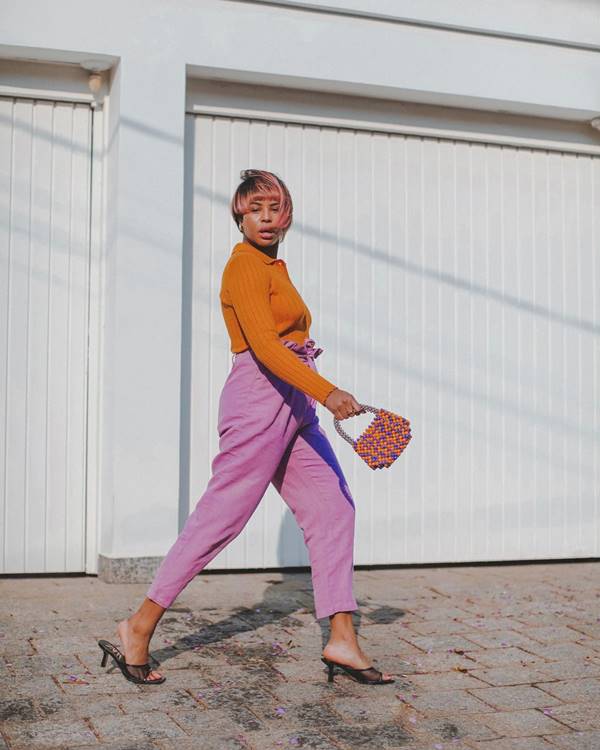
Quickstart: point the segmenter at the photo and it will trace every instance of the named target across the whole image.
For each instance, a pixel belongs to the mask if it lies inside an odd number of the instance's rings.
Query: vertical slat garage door
[[[2,573],[84,571],[85,539],[86,405],[89,265],[90,171],[91,110],[88,105],[3,97],[0,101],[0,251],[2,256],[0,334],[0,460],[1,478],[0,495],[2,528],[0,558]]]
[[[329,411],[319,406],[320,419],[337,450],[357,505],[355,563],[366,564],[580,557],[599,555],[600,477],[600,224],[600,160],[597,156],[499,144],[202,114],[188,115],[187,138],[189,217],[188,319],[189,383],[189,502],[192,509],[205,487],[218,445],[216,427],[218,397],[231,363],[218,297],[221,272],[234,243],[240,238],[227,209],[242,167],[273,169],[287,182],[295,203],[295,224],[279,250],[313,315],[313,336],[326,351],[317,361],[321,373],[365,403],[391,409],[410,418],[414,440],[390,470],[371,471],[335,432]],[[240,537],[211,563],[214,568],[306,564],[302,538],[282,500],[272,487]],[[343,423],[354,435],[370,421],[366,416]]]

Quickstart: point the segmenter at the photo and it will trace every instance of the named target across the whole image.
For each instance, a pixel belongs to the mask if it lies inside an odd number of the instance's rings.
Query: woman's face
[[[258,247],[268,247],[279,244],[283,231],[274,227],[273,223],[279,217],[280,205],[278,196],[268,196],[257,194],[251,198],[249,205],[249,211],[243,215],[242,227],[245,238],[250,242]]]

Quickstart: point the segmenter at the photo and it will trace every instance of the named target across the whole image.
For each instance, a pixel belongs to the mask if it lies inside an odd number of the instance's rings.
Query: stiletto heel
[[[327,665],[329,670],[328,677],[328,682],[333,682],[333,677],[334,667],[337,666],[341,668],[357,681],[364,684],[389,684],[395,682],[394,678],[387,679],[383,679],[383,673],[372,666],[361,669],[354,668],[344,664],[330,660],[321,656],[321,660]]]
[[[126,663],[125,657],[116,646],[105,640],[99,640],[98,644],[103,652],[103,656],[101,665],[105,667],[108,656],[112,656],[117,665],[126,679],[137,684],[162,684],[167,678],[163,676],[157,679],[148,678],[149,674],[152,670],[149,663],[136,665]],[[135,674],[131,672],[131,668],[135,670]]]
[[[328,682],[333,682],[334,680],[334,669],[333,664],[329,663],[323,658],[322,657],[322,661],[327,664],[328,668]]]

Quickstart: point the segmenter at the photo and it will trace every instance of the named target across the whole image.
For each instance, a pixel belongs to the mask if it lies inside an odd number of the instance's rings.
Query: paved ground
[[[360,685],[341,673],[330,685],[319,655],[327,637],[327,620],[315,622],[312,612],[312,592],[308,574],[202,574],[188,586],[162,620],[152,642],[152,654],[168,679],[162,686],[138,686],[126,681],[114,666],[102,668],[96,638],[114,640],[115,623],[136,608],[146,584],[107,584],[94,578],[1,579],[0,748],[66,748],[244,750],[303,747],[316,749],[405,748],[412,750],[596,750],[600,749],[600,562],[560,564],[357,571],[355,592],[361,606],[355,620],[364,648],[378,667],[396,674],[396,683],[385,686]]]

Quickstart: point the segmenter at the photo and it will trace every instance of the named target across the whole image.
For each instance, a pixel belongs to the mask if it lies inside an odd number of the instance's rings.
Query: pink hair
[[[240,177],[242,181],[236,190],[230,204],[231,213],[238,228],[243,219],[243,215],[248,212],[251,200],[258,195],[265,197],[272,197],[279,201],[280,207],[279,217],[275,221],[275,226],[285,234],[291,225],[293,216],[293,206],[291,196],[287,187],[281,178],[271,172],[254,169],[245,169],[240,172]]]

